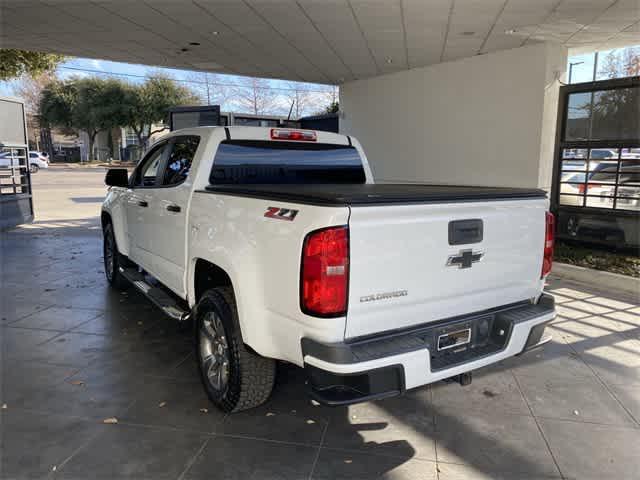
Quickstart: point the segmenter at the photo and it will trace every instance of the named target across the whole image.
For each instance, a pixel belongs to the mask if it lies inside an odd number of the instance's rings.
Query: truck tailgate
[[[549,204],[545,198],[526,198],[517,200],[489,200],[473,202],[391,205],[360,207],[352,205],[349,223],[350,231],[350,280],[349,301],[345,337],[351,338],[433,322],[442,319],[479,311],[532,298],[539,294],[545,227],[545,213]],[[472,243],[450,244],[450,221],[476,220],[469,224],[474,228],[482,222],[482,238]],[[470,225],[460,222],[453,227]]]

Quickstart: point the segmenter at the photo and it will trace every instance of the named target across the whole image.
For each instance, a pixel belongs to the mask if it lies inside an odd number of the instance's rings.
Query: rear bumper
[[[465,373],[519,354],[542,345],[551,338],[544,338],[544,327],[556,316],[553,296],[543,294],[537,304],[523,303],[452,319],[399,332],[386,333],[378,336],[348,343],[325,344],[306,338],[302,339],[302,352],[311,396],[322,403],[334,405],[354,403],[396,395],[406,390]],[[468,328],[472,333],[472,340],[468,345],[441,351],[437,350],[438,339],[442,334]]]

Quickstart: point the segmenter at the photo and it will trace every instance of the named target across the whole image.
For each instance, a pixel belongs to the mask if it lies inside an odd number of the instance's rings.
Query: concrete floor
[[[533,352],[476,373],[471,387],[441,383],[413,391],[400,398],[336,409],[313,405],[303,393],[303,378],[298,369],[282,365],[273,397],[263,408],[231,416],[221,415],[207,400],[198,381],[190,338],[134,292],[123,294],[111,290],[104,279],[101,261],[101,234],[97,218],[104,189],[101,185],[103,170],[61,170],[37,173],[34,180],[37,215],[36,223],[0,235],[1,321],[0,478],[262,479],[490,479],[587,478],[638,479],[640,468],[640,300],[552,278],[548,290],[556,295],[560,316],[553,326],[554,341],[543,351]],[[103,419],[117,417],[118,424],[103,424]]]

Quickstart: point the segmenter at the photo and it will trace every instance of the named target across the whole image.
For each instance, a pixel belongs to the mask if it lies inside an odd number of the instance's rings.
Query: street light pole
[[[571,84],[573,66],[582,64],[585,62],[583,61],[579,61],[581,62],[577,62],[569,63],[569,69],[568,80],[568,84]]]

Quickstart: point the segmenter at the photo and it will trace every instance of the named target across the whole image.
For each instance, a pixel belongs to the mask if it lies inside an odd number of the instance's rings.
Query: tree
[[[49,127],[57,127],[66,132],[73,130],[72,112],[77,101],[77,89],[74,82],[52,81],[42,92],[39,107],[39,116],[42,123]]]
[[[42,121],[48,126],[55,126],[67,131],[72,130],[81,130],[86,132],[89,138],[89,158],[93,158],[95,139],[99,132],[125,126],[131,127],[137,135],[140,145],[144,147],[148,137],[160,130],[149,131],[151,125],[164,119],[168,108],[196,101],[190,90],[176,84],[172,79],[156,76],[148,78],[142,85],[128,84],[116,79],[86,78],[74,78],[67,81],[55,81],[48,85],[42,93],[39,110]]]
[[[223,79],[221,75],[205,72],[192,72],[187,78],[191,85],[192,92],[197,96],[200,103],[206,105],[219,105],[223,109],[233,93],[229,86],[224,85]]]
[[[157,74],[148,78],[142,85],[129,85],[129,91],[128,98],[129,106],[125,122],[121,125],[130,127],[136,135],[140,146],[144,148],[149,137],[165,128],[165,127],[151,131],[152,125],[164,120],[167,115],[167,110],[172,107],[196,103],[197,99],[189,89],[179,85],[171,78]]]
[[[317,114],[338,113],[339,109],[339,105],[338,86],[332,85],[324,87],[322,92],[319,95],[318,103],[323,106],[316,110]]]
[[[122,81],[114,79],[89,78],[76,81],[77,99],[72,114],[72,123],[75,128],[87,132],[89,139],[89,159],[93,159],[95,139],[99,132],[123,125],[126,121],[131,107],[129,93]]]
[[[625,76],[636,76],[640,75],[640,49],[636,48],[628,48],[624,50],[623,56],[623,60],[624,70]]]
[[[30,132],[33,132],[36,140],[36,148],[40,150],[38,139],[40,136],[41,126],[38,113],[42,93],[46,86],[55,80],[55,74],[51,72],[46,72],[39,75],[33,76],[25,74],[15,81],[13,87],[13,91],[16,96],[24,100],[27,120],[27,125]]]
[[[287,97],[289,105],[292,106],[290,110],[293,118],[298,119],[306,113],[314,103],[317,103],[317,97],[307,84],[295,82],[288,82],[286,86],[290,89]]]
[[[27,74],[23,75],[13,83],[13,91],[16,96],[24,100],[26,112],[35,115],[38,113],[42,91],[46,88],[46,86],[56,80],[55,74],[51,72],[46,72],[41,74],[33,76]]]
[[[595,94],[593,98],[594,100],[591,116],[590,137],[597,138],[634,138],[640,130],[640,115],[637,114],[640,110],[640,95],[637,89],[627,88],[619,88],[621,89],[604,90]]]
[[[4,81],[25,75],[37,76],[43,73],[54,71],[59,64],[65,60],[65,56],[56,54],[29,51],[14,49],[0,49],[0,80]]]
[[[329,108],[333,105],[337,105],[339,100],[339,93],[338,86],[334,85],[330,85],[325,88],[323,93],[324,101],[330,106],[326,108]],[[333,111],[328,113],[334,113]]]
[[[336,101],[327,106],[324,113],[330,114],[333,113],[338,113],[339,111],[339,102]]]
[[[580,107],[589,118],[589,138],[635,138],[640,128],[640,115],[638,115],[640,99],[637,88],[621,88],[619,89],[605,90],[592,94],[591,101]],[[640,75],[640,48],[626,48],[620,51],[611,51],[605,56],[599,73],[600,77],[613,79],[622,77]]]
[[[68,81],[56,81],[47,86],[43,92],[40,104],[40,116],[43,122],[48,125],[68,130],[81,130],[86,132],[89,138],[88,153],[89,159],[93,159],[95,139],[99,132],[123,125],[129,116],[129,111],[132,107],[129,91],[122,81],[114,79],[84,78],[74,78]]]
[[[278,103],[278,98],[274,95],[269,81],[265,79],[252,77],[240,80],[241,86],[234,89],[234,98],[233,102],[235,107],[242,111],[252,113],[256,115],[271,113]]]
[[[640,75],[640,50],[637,48],[626,48],[621,51],[612,51],[607,54],[604,59],[601,67],[598,73],[601,78],[608,78],[610,79],[623,77]]]

